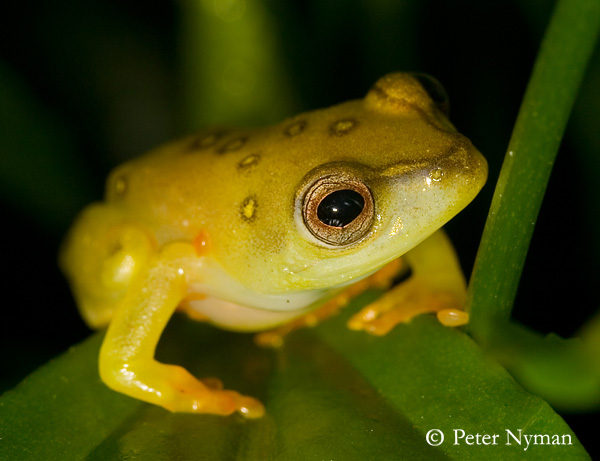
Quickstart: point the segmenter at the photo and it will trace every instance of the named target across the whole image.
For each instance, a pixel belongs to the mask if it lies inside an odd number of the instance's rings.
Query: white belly
[[[188,301],[189,308],[207,317],[209,322],[222,328],[237,331],[259,331],[275,327],[302,315],[312,309],[308,308],[290,311],[275,311],[259,309],[242,305],[212,297],[208,297],[203,299]]]

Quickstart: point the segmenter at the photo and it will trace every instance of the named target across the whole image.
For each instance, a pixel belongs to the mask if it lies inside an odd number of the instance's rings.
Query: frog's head
[[[63,243],[59,257],[59,265],[69,280],[80,311],[86,322],[91,328],[98,328],[107,324],[119,303],[125,295],[132,279],[144,265],[152,253],[156,251],[157,245],[152,235],[137,225],[130,222],[113,208],[102,204],[92,204],[79,215]]]
[[[261,277],[265,291],[317,289],[344,285],[369,274],[413,248],[441,227],[468,204],[484,185],[487,175],[487,165],[485,159],[466,137],[458,133],[446,117],[447,105],[443,90],[433,79],[399,72],[383,77],[371,89],[365,98],[300,116],[308,128],[321,133],[319,142],[315,142],[316,134],[304,145],[300,141],[287,153],[295,159],[287,168],[298,172],[298,180],[284,190],[270,192],[280,200],[287,193],[293,206],[286,208],[293,217],[286,233],[286,245],[267,257],[273,263],[269,273],[284,272],[285,276]]]

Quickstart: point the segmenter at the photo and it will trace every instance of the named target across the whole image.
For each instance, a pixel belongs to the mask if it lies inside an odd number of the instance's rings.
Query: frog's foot
[[[163,364],[153,361],[143,364],[137,363],[127,367],[121,367],[117,373],[102,373],[102,378],[109,387],[131,396],[160,406],[173,412],[201,413],[221,415],[229,415],[237,411],[246,418],[258,418],[264,415],[264,406],[258,400],[231,390],[224,390],[221,381],[215,378],[206,378],[202,380],[198,380],[182,367]]]
[[[428,313],[436,313],[441,324],[448,326],[457,326],[466,324],[469,320],[468,314],[462,310],[464,303],[464,294],[450,291],[431,290],[431,286],[425,280],[414,277],[385,294],[377,300],[353,316],[348,323],[349,328],[355,330],[364,330],[375,335],[385,335],[398,324],[408,322],[417,315]]]
[[[223,389],[223,383],[216,378],[205,378],[199,381],[183,368],[178,366],[164,365],[169,368],[165,381],[169,386],[164,404],[160,402],[158,403],[170,411],[177,412],[205,413],[221,415],[230,415],[236,411],[247,418],[258,418],[264,415],[265,410],[261,402],[251,397],[243,395],[235,391]]]

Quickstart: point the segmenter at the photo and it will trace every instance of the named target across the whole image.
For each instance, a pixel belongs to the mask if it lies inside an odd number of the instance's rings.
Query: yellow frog
[[[443,325],[465,324],[469,318],[462,310],[465,299],[465,282],[452,248],[440,228],[475,197],[487,178],[487,162],[466,137],[458,133],[446,117],[447,103],[442,89],[433,79],[419,74],[395,73],[380,78],[364,98],[300,115],[264,129],[214,129],[167,145],[115,169],[108,179],[105,202],[89,205],[77,219],[64,244],[60,259],[85,321],[93,328],[109,327],[100,352],[99,367],[102,380],[112,389],[173,411],[228,415],[236,411],[248,417],[260,417],[265,410],[258,400],[224,389],[216,378],[197,379],[182,367],[160,363],[153,358],[156,346],[169,319],[178,308],[193,317],[233,331],[266,331],[256,336],[259,343],[278,346],[287,332],[328,316],[368,286],[389,286],[406,262],[412,270],[412,276],[352,317],[348,327],[383,335],[397,324],[425,312],[436,312]]]

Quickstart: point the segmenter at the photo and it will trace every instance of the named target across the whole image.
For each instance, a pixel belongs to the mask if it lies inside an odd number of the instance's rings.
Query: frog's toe
[[[348,322],[348,327],[353,330],[364,330],[371,334],[379,336],[385,335],[397,325],[401,323],[406,323],[414,316],[402,309],[395,309],[385,312],[381,312],[369,306],[350,318]]]
[[[254,341],[257,346],[267,348],[271,348],[275,349],[281,347],[284,343],[284,337],[286,333],[282,333],[277,329],[259,333],[254,336]]]
[[[255,398],[238,394],[236,401],[236,409],[238,413],[245,417],[249,419],[254,419],[262,417],[265,413],[265,409],[263,404]]]
[[[224,386],[221,380],[217,378],[213,377],[206,377],[208,378],[204,378],[200,379],[201,383],[205,385],[208,389],[213,390],[221,390],[225,387]]]
[[[469,323],[469,314],[463,310],[455,309],[444,309],[437,312],[437,318],[439,322],[445,326],[451,326],[453,327],[465,325]]]
[[[216,378],[206,378],[201,381],[208,387],[208,395],[200,395],[192,407],[201,413],[209,413],[223,415],[229,415],[235,412],[239,413],[243,416],[250,419],[260,418],[264,415],[265,409],[262,403],[256,399],[252,397],[244,395],[232,390],[223,389],[222,382]]]
[[[174,409],[177,411],[213,414],[226,416],[237,412],[247,418],[258,418],[263,416],[265,412],[263,404],[253,397],[243,395],[235,391],[222,389],[212,389],[208,388],[203,392],[195,392],[192,398],[191,405],[185,409],[187,399],[182,399],[181,403],[182,407]]]
[[[215,391],[203,392],[193,396],[189,404],[186,398],[181,400],[181,407],[177,407],[174,411],[181,412],[201,413],[221,415],[225,416],[234,413],[237,408],[235,396],[230,393],[231,392],[219,390],[221,391]]]

